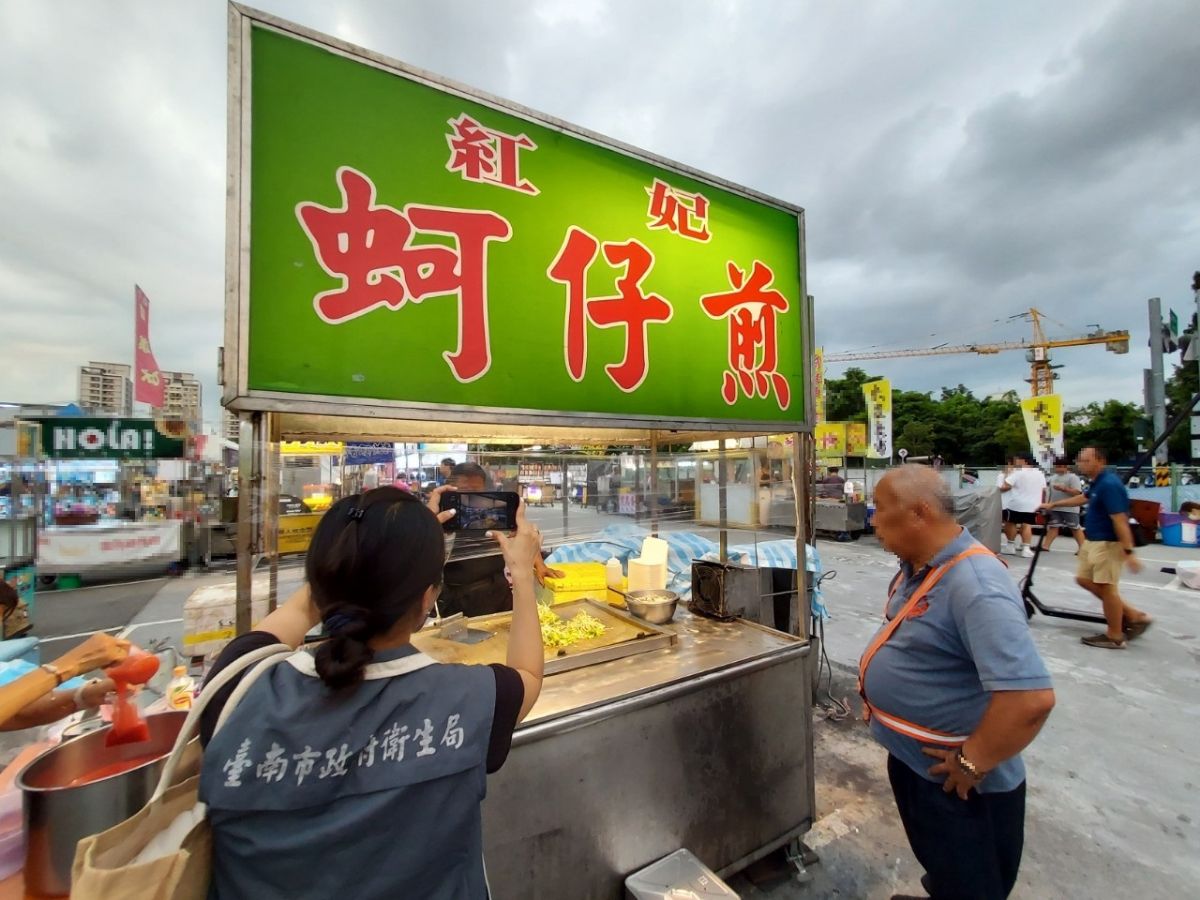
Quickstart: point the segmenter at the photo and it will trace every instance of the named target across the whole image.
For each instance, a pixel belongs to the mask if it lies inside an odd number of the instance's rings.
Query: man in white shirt
[[[1042,471],[1032,464],[1032,457],[1027,454],[1020,454],[1012,458],[1012,470],[1000,489],[1008,499],[1009,514],[1004,530],[1006,541],[1002,543],[1002,552],[1018,553],[1025,558],[1032,557],[1032,526],[1036,523],[1037,511],[1045,501],[1046,479]],[[1024,546],[1015,540],[1019,529]]]

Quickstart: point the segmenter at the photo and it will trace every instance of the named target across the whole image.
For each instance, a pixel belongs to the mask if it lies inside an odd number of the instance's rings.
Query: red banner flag
[[[149,337],[149,299],[139,287],[135,285],[136,328],[135,333],[134,398],[135,402],[145,402],[153,408],[161,408],[164,403],[164,388],[162,376],[152,350]]]

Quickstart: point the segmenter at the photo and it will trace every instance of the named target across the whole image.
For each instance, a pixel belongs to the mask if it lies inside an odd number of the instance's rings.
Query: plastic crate
[[[1162,543],[1167,546],[1178,547],[1200,547],[1200,524],[1181,514],[1165,513],[1160,515],[1159,528]]]

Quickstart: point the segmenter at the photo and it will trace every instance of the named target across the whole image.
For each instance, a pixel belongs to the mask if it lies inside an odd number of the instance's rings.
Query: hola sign
[[[52,459],[178,459],[184,457],[185,443],[182,439],[163,432],[154,419],[94,418],[49,418],[38,420],[42,427],[42,450],[44,457]]]

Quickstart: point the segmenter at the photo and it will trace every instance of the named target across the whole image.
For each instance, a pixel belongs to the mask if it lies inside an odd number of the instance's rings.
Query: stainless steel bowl
[[[624,593],[627,610],[636,617],[653,624],[664,624],[672,621],[679,599],[678,594],[668,590],[640,590]]]

